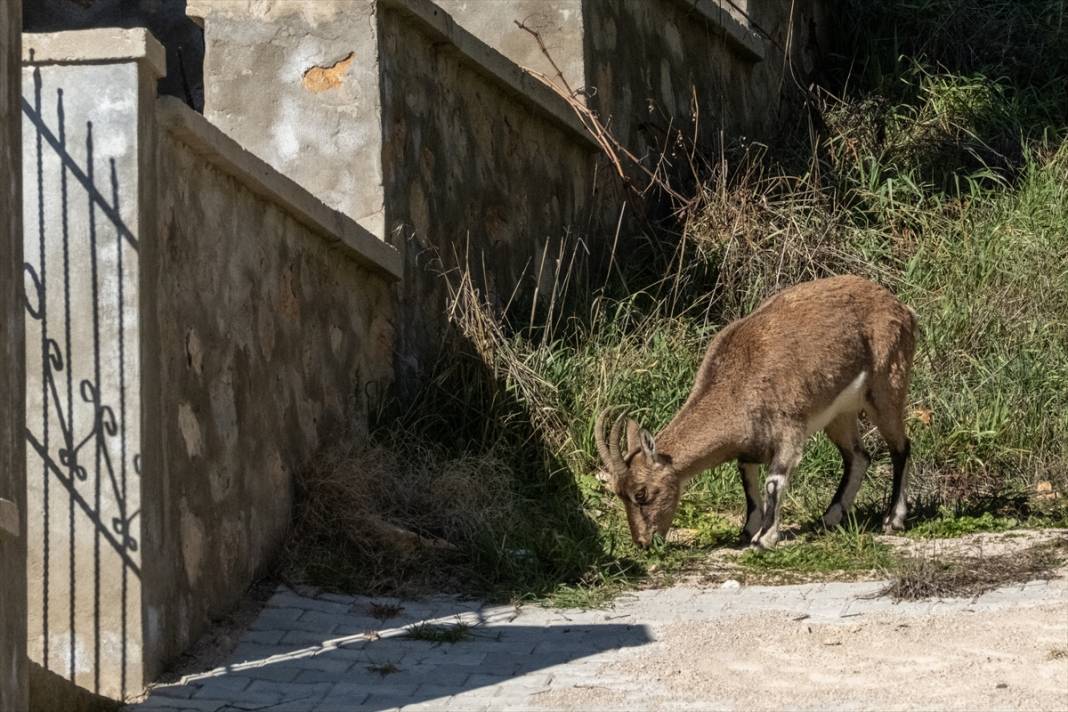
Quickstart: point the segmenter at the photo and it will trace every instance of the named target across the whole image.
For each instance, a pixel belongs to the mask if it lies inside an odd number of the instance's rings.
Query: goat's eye
[[[643,487],[635,492],[633,496],[635,503],[642,505],[646,503],[648,494],[646,488]]]

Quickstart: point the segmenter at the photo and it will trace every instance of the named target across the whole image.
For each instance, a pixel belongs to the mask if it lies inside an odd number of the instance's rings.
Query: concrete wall
[[[534,70],[555,79],[558,68],[565,82],[574,90],[581,90],[586,84],[585,60],[583,51],[586,31],[583,10],[584,0],[437,0],[437,4],[465,29],[520,66]],[[538,33],[552,61],[547,57],[531,34],[518,26],[517,22]]]
[[[381,123],[374,0],[271,0],[262,3],[249,0],[190,0],[187,11],[204,23],[206,51],[205,114],[219,127],[266,162],[381,238],[385,239],[381,153]]]
[[[29,651],[34,662],[86,689],[117,698],[139,689],[143,678],[140,626],[142,434],[140,340],[140,251],[146,238],[140,194],[142,142],[138,133],[141,105],[155,94],[155,80],[162,72],[162,49],[149,57],[135,32],[116,31],[102,48],[93,32],[24,36],[24,60],[22,92],[27,105],[23,123],[23,167],[27,306],[26,335],[26,409],[29,553]],[[71,57],[91,51],[113,53],[113,62],[75,63]]]
[[[23,133],[28,301],[26,427],[29,447],[30,652],[52,679],[65,679],[115,700],[135,694],[240,597],[276,551],[290,519],[292,475],[331,435],[365,431],[369,400],[387,389],[392,376],[393,283],[403,272],[397,252],[244,150],[183,103],[173,98],[156,99],[156,81],[163,72],[163,49],[144,31],[99,30],[26,37],[23,95],[27,104]]]
[[[21,177],[20,60],[20,6],[15,3],[0,3],[0,175],[5,177],[0,187],[0,365],[0,408],[4,412],[0,422],[0,603],[0,710],[23,711],[27,705],[25,557],[26,553],[23,412],[23,311],[21,295],[22,275]]]
[[[158,663],[174,658],[199,637],[212,618],[236,604],[254,578],[264,572],[288,528],[291,512],[293,474],[334,436],[366,434],[367,408],[391,383],[394,322],[392,278],[357,261],[348,247],[332,245],[319,231],[295,218],[292,209],[262,196],[241,179],[247,155],[217,129],[182,106],[164,101],[159,109],[164,119],[156,149],[158,261],[149,280],[154,303],[146,317],[155,321],[144,355],[160,378],[149,400],[157,410],[146,419],[158,427],[158,445],[144,462],[154,479],[146,485],[144,518],[153,535],[145,538],[145,571],[146,659]]]

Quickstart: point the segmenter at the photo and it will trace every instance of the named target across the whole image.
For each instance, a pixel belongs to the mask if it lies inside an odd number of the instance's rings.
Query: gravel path
[[[396,618],[380,621],[371,615],[370,599],[277,589],[222,665],[154,689],[146,701],[129,710],[328,712],[355,710],[660,709],[728,710],[739,709],[855,709],[1068,710],[1068,571],[1055,578],[992,591],[977,598],[901,604],[873,596],[884,585],[880,582],[709,588],[685,586],[639,592],[619,599],[611,609],[586,611],[488,605],[446,597],[399,602],[404,608]],[[473,625],[471,638],[451,645],[406,639],[405,628],[419,622],[450,624],[461,620]]]

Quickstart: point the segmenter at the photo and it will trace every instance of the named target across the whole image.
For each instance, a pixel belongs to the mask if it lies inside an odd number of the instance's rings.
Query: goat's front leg
[[[797,466],[801,458],[802,446],[792,446],[780,450],[772,460],[765,484],[765,498],[762,522],[759,532],[753,537],[752,546],[763,549],[769,549],[775,546],[779,538],[779,525],[781,505],[785,495],[792,472]]]
[[[746,517],[741,534],[741,540],[743,545],[751,542],[761,528],[763,517],[763,501],[759,479],[760,464],[740,461],[738,464],[746,500]]]

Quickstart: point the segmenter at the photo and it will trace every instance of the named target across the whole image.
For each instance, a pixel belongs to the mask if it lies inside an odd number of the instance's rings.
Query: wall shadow
[[[159,81],[159,94],[177,97],[199,112],[204,112],[204,88],[203,65],[205,47],[203,30],[186,13],[187,0],[163,0],[155,2],[132,2],[128,0],[23,0],[23,27],[25,32],[55,32],[112,27],[131,28],[146,27],[164,46],[166,53],[167,75]]]
[[[27,444],[29,590],[30,656],[45,669],[97,693],[104,691],[102,669],[115,670],[123,693],[138,682],[126,679],[129,666],[140,667],[140,651],[130,650],[129,639],[140,637],[138,620],[130,621],[128,611],[140,603],[134,587],[141,574],[137,531],[140,467],[138,410],[129,364],[139,349],[129,312],[135,303],[138,240],[123,218],[123,195],[115,157],[98,155],[96,145],[108,139],[95,134],[93,124],[67,115],[62,86],[46,86],[39,67],[32,69],[32,96],[22,98],[25,191],[24,282],[25,286],[27,403],[25,433]]]
[[[305,597],[280,588],[222,666],[186,675],[182,680],[154,688],[145,709],[167,706],[176,709],[201,709],[218,702],[220,710],[245,709],[257,705],[324,710],[384,710],[417,703],[445,704],[451,698],[492,700],[491,695],[518,696],[548,688],[552,675],[560,673],[559,666],[575,663],[599,654],[645,645],[653,641],[644,625],[569,623],[560,617],[546,624],[547,613],[527,622],[509,606],[483,608],[475,603],[444,599],[417,602],[389,599],[402,607],[395,619],[379,620],[370,615],[371,598]],[[451,644],[411,639],[407,633],[421,624],[455,625],[459,620],[470,626],[466,639]]]

